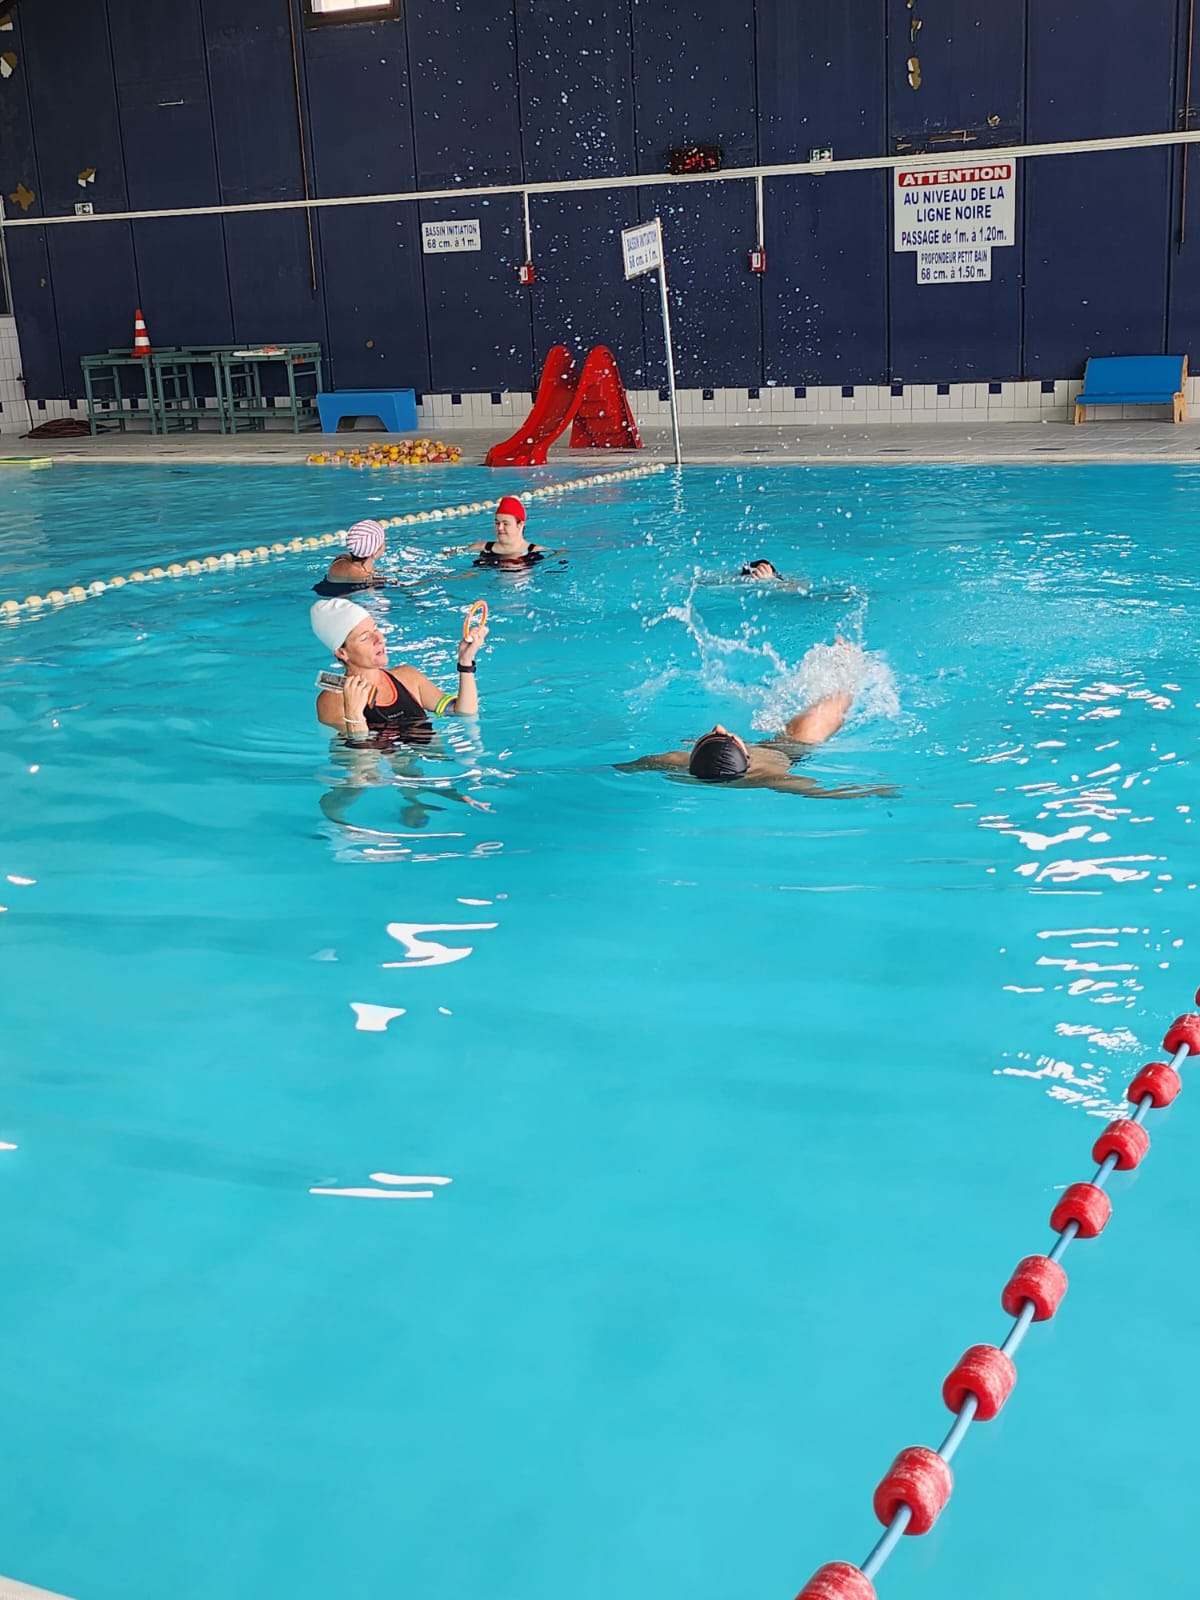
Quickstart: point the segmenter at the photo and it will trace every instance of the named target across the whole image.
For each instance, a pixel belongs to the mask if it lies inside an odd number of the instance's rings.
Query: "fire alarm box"
[[[526,286],[534,284],[536,278],[535,267],[532,262],[525,262],[518,266],[518,273],[519,283]]]
[[[751,273],[762,274],[766,272],[767,260],[765,248],[761,247],[753,247],[749,254],[749,269]]]

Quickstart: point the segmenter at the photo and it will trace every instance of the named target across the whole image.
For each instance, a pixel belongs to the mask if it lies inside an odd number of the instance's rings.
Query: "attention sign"
[[[991,276],[991,249],[1014,245],[1016,226],[1016,161],[1009,159],[934,166],[926,164],[899,167],[894,172],[894,250],[917,253],[918,283],[988,281]]]

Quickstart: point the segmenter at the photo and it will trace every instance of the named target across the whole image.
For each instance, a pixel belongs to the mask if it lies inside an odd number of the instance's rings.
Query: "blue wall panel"
[[[419,186],[433,188],[521,181],[521,148],[513,0],[473,0],[466,6],[459,0],[405,0]]]
[[[628,0],[593,0],[587,30],[578,28],[578,0],[517,0],[523,150],[526,176],[532,181],[559,181],[621,175],[635,170],[635,152],[630,9]],[[538,280],[531,292],[537,366],[554,343],[565,343],[581,356],[597,343],[612,347],[627,386],[642,387],[645,361],[641,294],[625,289],[619,233],[639,219],[635,193],[617,189],[535,198],[531,206]]]
[[[286,0],[204,0],[203,12],[222,201],[232,203],[296,198],[302,195],[301,152]]]
[[[633,52],[639,171],[666,171],[668,149],[691,142],[721,144],[728,166],[753,165],[757,158],[753,0],[694,0],[686,7],[641,4],[634,7]]]
[[[954,0],[954,4],[916,4],[910,8],[904,0],[888,0],[889,128],[894,153],[925,149],[950,153],[993,143],[1019,142],[1024,124],[1025,39],[1026,0]],[[910,85],[908,63],[914,56],[920,63],[920,86]],[[1041,6],[1044,0],[1033,0],[1031,11]],[[964,129],[972,135],[966,141],[960,136]]]
[[[748,252],[754,240],[756,222],[754,194],[750,184],[724,184],[702,187],[649,188],[640,192],[643,217],[661,216],[667,267],[677,382],[682,388],[713,385],[758,386],[762,380],[762,280],[748,271]],[[666,380],[665,356],[654,276],[646,275],[644,308],[648,387],[660,387]]]
[[[563,181],[624,174],[634,170],[635,153],[630,0],[589,0],[587,29],[579,28],[579,0],[516,0],[523,154],[526,179],[534,182]]]
[[[641,5],[634,7],[633,52],[639,170],[665,171],[670,147],[694,142],[720,144],[728,166],[753,165],[758,157],[753,0],[695,0],[685,9]],[[671,293],[678,382],[684,387],[711,384],[758,386],[762,370],[761,285],[747,270],[748,251],[755,242],[756,222],[752,186],[745,183],[698,187],[678,186],[640,190],[638,203],[643,217],[662,215]],[[649,306],[644,308],[649,387],[665,382],[665,360],[659,315]]]
[[[91,0],[60,0],[53,6],[24,6],[21,10],[22,63],[28,75],[33,125],[37,141],[42,205],[46,214],[71,214],[76,201],[90,200],[98,211],[127,209],[124,161],[108,32],[107,9]],[[95,183],[81,189],[77,177],[86,168],[96,168]]]
[[[229,344],[234,337],[224,233],[220,216],[150,219],[132,224],[139,298],[153,345],[159,348]]]
[[[890,143],[893,150],[927,152],[949,160],[967,160],[990,142],[1019,140],[1024,126],[1025,0],[958,0],[952,8],[918,5],[910,11],[902,0],[889,0]],[[1021,374],[1021,229],[1015,245],[993,250],[991,282],[950,285],[919,284],[914,253],[891,251],[888,203],[891,375],[913,382],[941,382],[950,371],[960,380],[1015,378]],[[912,55],[920,61],[920,88],[910,87],[907,62]],[[914,43],[910,29],[913,19],[923,21]]]
[[[133,315],[140,302],[130,224],[126,222],[99,226],[90,224],[61,226],[47,229],[49,261],[54,288],[64,383],[68,397],[82,393],[81,356],[115,349],[130,349],[133,342]]]
[[[331,210],[319,214],[324,300],[328,308],[327,383],[340,388],[412,387],[422,392],[430,387],[419,231],[413,206],[374,206]]]
[[[1046,142],[1171,131],[1176,125],[1174,114],[1178,16],[1177,0],[1163,0],[1128,11],[1111,0],[1102,6],[1088,0],[1034,0],[1028,11],[1028,136],[1031,141]]]
[[[550,346],[563,342],[581,358],[596,344],[605,344],[614,351],[623,380],[628,388],[658,387],[662,379],[647,377],[643,325],[644,294],[625,285],[619,230],[638,222],[636,194],[626,189],[533,199],[534,247],[538,278],[530,294],[535,326],[535,359],[539,368]],[[661,320],[656,296],[649,304],[656,326]]]
[[[1080,375],[1086,356],[1164,352],[1166,333],[1166,230],[1163,223],[1169,212],[1169,153],[1161,148],[1045,158],[1026,164],[1027,212],[1025,347],[1027,371],[1033,376]]]
[[[887,375],[887,241],[879,219],[886,216],[888,177],[878,172],[861,172],[831,183],[827,178],[801,176],[767,183],[765,201],[768,271],[763,281],[765,380],[786,385],[883,382]]]
[[[892,0],[840,0],[839,4],[800,6],[793,0],[757,0],[756,12],[759,125],[759,160],[764,164],[806,161],[812,148],[833,146],[836,159],[875,156],[883,152],[887,125],[887,9]]]
[[[419,206],[421,221],[480,219],[481,251],[422,255],[431,370],[430,385],[435,391],[526,389],[534,379],[529,291],[518,283],[516,267],[524,258],[523,216],[519,196],[499,196],[493,200],[426,202]]]
[[[27,392],[33,397],[57,397],[64,394],[56,315],[44,229],[22,228],[6,233],[4,243],[13,308],[16,316]],[[36,152],[30,105],[26,44],[18,11],[8,45],[18,56],[18,67],[0,92],[0,188],[8,216],[35,216],[42,210]],[[26,211],[9,197],[22,186],[36,198]]]
[[[74,380],[70,386],[64,380],[58,330],[58,322],[45,229],[22,228],[5,234],[5,248],[9,282],[15,310],[26,393],[33,398],[61,398],[74,391]]]
[[[405,32],[400,20],[371,26],[323,27],[303,32],[308,127],[312,166],[312,192],[324,196],[404,192],[416,188]]]
[[[890,244],[887,234],[888,182],[878,173],[863,173],[828,179],[799,178],[767,182],[764,197],[768,270],[763,280],[764,380],[787,385],[882,381],[888,370],[887,275]],[[878,155],[885,145],[887,96],[886,0],[844,0],[840,6],[798,7],[790,0],[758,0],[757,19],[760,158],[764,164],[808,159],[813,147],[833,146],[835,159]]]
[[[287,211],[225,216],[223,222],[235,340],[247,342],[319,342],[325,344],[326,332],[323,302],[311,285],[309,248],[303,211]]]
[[[168,8],[156,0],[125,0],[110,9],[111,37],[130,208],[147,209],[210,205],[220,201],[203,31],[198,0],[177,0]]]
[[[1172,152],[1169,180],[1171,201],[1168,248],[1168,351],[1189,354],[1189,370],[1200,371],[1200,181],[1200,157],[1194,147],[1183,147]],[[1191,94],[1193,102],[1200,98],[1200,36],[1200,22],[1186,0],[1179,0],[1175,82],[1175,124],[1181,128],[1200,129],[1200,116],[1184,106],[1188,88],[1188,64],[1191,59]]]

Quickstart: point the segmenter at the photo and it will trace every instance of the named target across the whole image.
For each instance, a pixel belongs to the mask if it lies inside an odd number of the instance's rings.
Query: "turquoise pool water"
[[[478,728],[449,722],[440,756],[410,773],[348,771],[312,720],[313,676],[325,662],[305,618],[318,555],[118,592],[0,629],[0,932],[4,978],[0,1151],[1,1571],[85,1600],[388,1594],[514,1600],[787,1597],[826,1559],[861,1559],[876,1536],[870,1494],[897,1449],[943,1436],[940,1382],[965,1345],[1003,1335],[998,1293],[1019,1256],[1045,1248],[1056,1189],[1089,1174],[1091,1141],[1198,981],[1191,763],[1200,678],[1195,647],[1197,471],[1173,468],[788,470],[749,466],[664,477],[539,503],[530,535],[568,551],[523,580],[470,572],[439,548],[485,534],[469,519],[402,530],[419,584],[386,612],[394,654],[446,679],[462,609],[479,594],[493,609]],[[1067,1257],[1072,1287],[1057,1322],[1030,1333],[1013,1402],[960,1453],[955,1499],[930,1537],[905,1542],[878,1581],[891,1600],[1189,1593],[1200,1299],[1192,1277],[1195,1086],[1152,1120],[1153,1154],[1135,1178],[1116,1177],[1110,1231]],[[496,492],[498,476],[468,469],[355,475],[285,469],[56,469],[0,482],[0,598]],[[805,770],[820,781],[897,785],[896,797],[837,802],[704,789],[612,767],[725,722],[761,729],[846,672],[862,685],[859,712]],[[729,583],[727,574],[760,553],[813,584],[808,595]],[[840,632],[856,647],[835,658],[813,648]]]

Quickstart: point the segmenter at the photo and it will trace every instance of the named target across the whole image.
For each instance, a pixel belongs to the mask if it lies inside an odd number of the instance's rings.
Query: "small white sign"
[[[894,250],[917,251],[936,248],[1003,247],[1015,244],[1016,162],[1010,158],[933,166],[927,163],[896,168],[894,175]]]
[[[422,237],[423,253],[440,253],[481,250],[480,219],[422,222]]]
[[[968,246],[917,250],[917,283],[922,284],[978,282],[991,280],[991,247]]]
[[[625,276],[627,280],[660,267],[663,261],[663,250],[660,218],[655,218],[652,222],[621,230]]]

